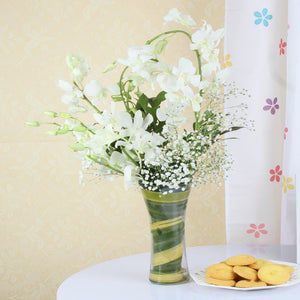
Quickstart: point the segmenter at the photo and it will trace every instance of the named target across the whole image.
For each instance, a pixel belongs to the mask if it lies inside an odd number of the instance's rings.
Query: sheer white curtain
[[[298,118],[300,98],[300,62],[298,58],[300,54],[300,18],[300,1],[264,0],[226,0],[225,37],[225,58],[230,61],[230,80],[236,81],[238,87],[247,88],[252,99],[248,100],[248,118],[255,120],[255,131],[242,130],[237,132],[238,140],[228,141],[228,150],[232,153],[234,161],[233,169],[226,184],[226,203],[227,237],[228,243],[245,243],[262,245],[267,244],[295,244],[296,236],[295,178],[300,169],[300,135]],[[236,105],[237,100],[233,100],[229,105]]]

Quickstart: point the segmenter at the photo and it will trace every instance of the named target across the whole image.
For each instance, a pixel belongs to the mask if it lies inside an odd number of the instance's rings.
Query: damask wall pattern
[[[70,275],[84,268],[114,258],[149,251],[150,242],[148,218],[142,197],[136,189],[124,191],[122,179],[111,181],[90,178],[84,187],[79,184],[80,163],[75,158],[65,137],[52,137],[44,134],[45,128],[30,128],[23,125],[26,120],[43,120],[42,110],[64,111],[66,107],[60,101],[60,91],[56,86],[58,79],[69,80],[64,61],[67,52],[79,53],[85,56],[92,67],[91,78],[98,78],[105,66],[118,57],[125,57],[128,47],[143,44],[146,40],[162,30],[163,17],[173,6],[190,15],[199,22],[204,18],[216,28],[224,26],[224,0],[152,0],[146,1],[124,0],[11,0],[0,2],[0,102],[0,152],[1,156],[0,185],[0,300],[54,300],[58,286]],[[224,190],[210,187],[192,191],[187,214],[187,246],[225,243]],[[170,55],[176,59],[189,51],[178,41],[178,52]]]

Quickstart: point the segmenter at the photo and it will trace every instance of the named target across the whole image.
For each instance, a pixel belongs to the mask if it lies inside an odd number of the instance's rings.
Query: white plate
[[[293,263],[278,261],[270,260],[273,262],[277,264],[283,264],[291,266],[296,270],[291,275],[291,276],[290,280],[284,284],[278,285],[266,286],[262,287],[242,288],[233,287],[221,286],[209,284],[205,282],[206,274],[205,276],[205,271],[208,266],[202,267],[192,271],[190,273],[191,276],[196,283],[202,286],[210,287],[227,289],[243,291],[250,290],[258,290],[262,289],[279,288],[286,287],[294,285],[300,283],[300,265]]]

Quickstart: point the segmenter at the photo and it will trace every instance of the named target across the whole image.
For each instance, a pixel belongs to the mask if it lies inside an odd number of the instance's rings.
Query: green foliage
[[[143,113],[143,117],[145,117],[145,115],[149,114],[153,117],[153,121],[151,125],[148,127],[147,131],[151,132],[160,133],[161,133],[164,125],[165,125],[165,121],[162,121],[158,120],[157,115],[157,111],[161,104],[165,99],[165,96],[166,92],[162,91],[157,96],[152,98],[148,98],[145,94],[141,94],[137,102],[136,107],[137,110],[141,110]]]

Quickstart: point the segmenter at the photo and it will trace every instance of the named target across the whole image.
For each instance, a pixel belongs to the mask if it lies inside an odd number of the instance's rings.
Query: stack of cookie
[[[228,258],[227,260],[210,266],[206,269],[206,277],[205,281],[210,284],[243,288],[256,287],[261,287],[269,285],[279,285],[287,282],[290,278],[290,274],[294,271],[293,267],[286,265],[276,264],[271,261],[264,259],[258,259],[250,255],[237,255]]]

